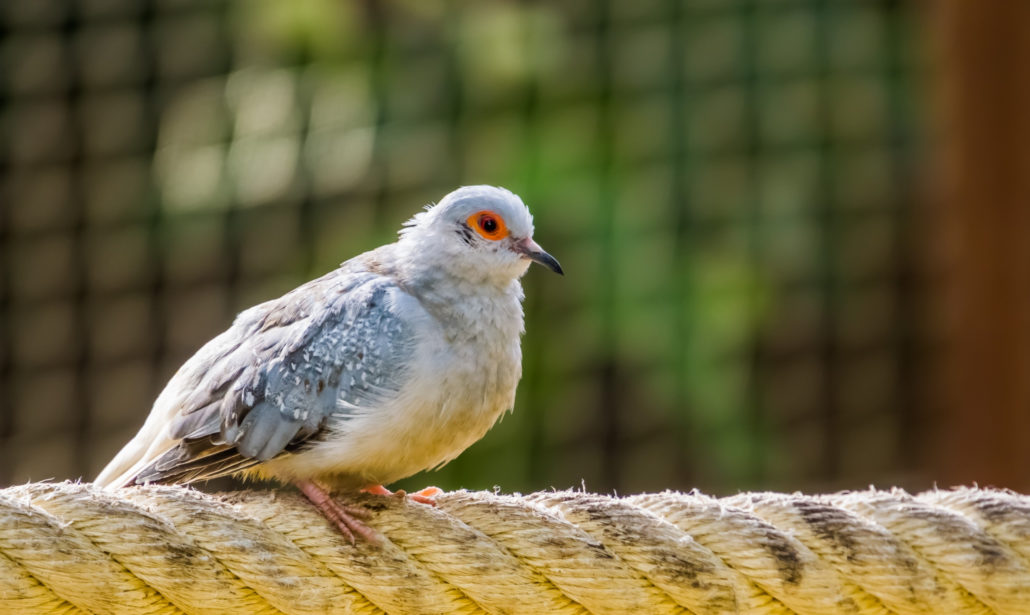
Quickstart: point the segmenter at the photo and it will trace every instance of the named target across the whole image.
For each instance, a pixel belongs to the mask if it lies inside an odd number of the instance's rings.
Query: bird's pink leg
[[[335,501],[327,491],[313,481],[303,480],[293,482],[297,487],[322,513],[326,518],[332,522],[351,543],[355,544],[355,534],[371,544],[378,544],[380,539],[376,532],[358,519],[367,518],[368,512],[360,508],[343,505]]]
[[[427,487],[415,493],[409,495],[403,490],[399,490],[392,492],[383,485],[372,485],[361,489],[362,492],[374,495],[403,497],[407,495],[412,500],[419,503],[431,506],[436,506],[435,497],[443,493],[440,488],[433,486]]]

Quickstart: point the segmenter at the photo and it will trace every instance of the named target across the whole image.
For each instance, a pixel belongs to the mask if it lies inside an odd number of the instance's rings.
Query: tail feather
[[[95,485],[104,488],[114,488],[125,486],[128,482],[128,476],[133,468],[140,460],[146,451],[146,443],[137,436],[130,441],[108,464],[93,481]]]
[[[132,440],[101,473],[94,482],[102,488],[116,488],[145,483],[184,484],[235,474],[259,463],[258,459],[245,457],[239,453],[235,446],[217,442],[211,437],[182,440],[165,439],[162,446],[155,445],[143,450],[146,442],[137,437]]]
[[[186,484],[235,474],[259,463],[257,459],[243,457],[233,446],[222,445],[208,450],[203,456],[180,463],[168,463],[166,458],[176,459],[183,454],[177,449],[168,452],[165,457],[158,460],[142,470],[134,480],[138,483],[169,483]]]
[[[176,441],[169,438],[158,429],[156,434],[152,433],[147,424],[142,430],[127,444],[101,472],[94,481],[95,485],[104,488],[117,488],[134,484],[135,478],[141,471],[176,445]]]

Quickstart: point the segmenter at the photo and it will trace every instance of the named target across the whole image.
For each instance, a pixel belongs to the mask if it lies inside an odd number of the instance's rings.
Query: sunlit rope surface
[[[854,492],[817,496],[753,493],[718,499],[695,493],[660,493],[618,498],[578,492],[541,492],[519,497],[481,492],[452,492],[439,497],[436,508],[380,496],[354,498],[370,510],[369,524],[383,536],[382,545],[350,545],[303,499],[291,493],[252,491],[213,496],[178,487],[151,487],[102,492],[87,484],[29,484],[0,490],[0,612],[7,613],[480,613],[1030,613],[1030,497],[980,488],[929,492],[914,496],[899,490]]]

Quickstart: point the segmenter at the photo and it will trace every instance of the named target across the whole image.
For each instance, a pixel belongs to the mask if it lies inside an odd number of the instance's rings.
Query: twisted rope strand
[[[828,501],[860,514],[885,528],[910,545],[940,571],[944,577],[949,578],[977,600],[997,612],[1006,613],[1026,612],[1030,603],[1030,569],[1019,555],[1011,548],[995,539],[969,519],[952,510],[936,507],[927,501],[920,500],[900,491],[888,493],[872,493],[861,499],[845,496],[827,499]]]
[[[788,530],[782,531],[743,509],[725,505],[718,500],[697,494],[664,493],[629,497],[630,502],[654,513],[676,526],[719,556],[732,568],[750,580],[757,595],[751,598],[756,612],[790,612],[807,613],[854,612],[854,603],[843,597],[837,573],[813,553]],[[769,600],[766,607],[763,599]]]
[[[930,612],[944,612],[979,613],[983,607],[954,584],[949,584],[925,572],[926,564],[907,546],[884,529],[845,509],[831,506],[814,498],[799,495],[787,496],[776,494],[747,494],[727,499],[727,503],[732,503],[778,527],[791,528],[797,537],[833,570],[841,572],[848,581],[848,592],[869,612],[925,613]],[[877,566],[869,566],[868,562],[878,562]]]
[[[88,484],[46,483],[0,489],[0,613],[280,613],[306,615],[317,613],[403,614],[410,613],[558,613],[564,615],[635,613],[692,613],[813,614],[1030,613],[1030,498],[1010,492],[969,488],[910,495],[900,490],[856,492],[817,496],[752,493],[718,499],[695,493],[660,493],[621,498],[569,491],[513,496],[461,491],[439,496],[437,509],[379,495],[353,498],[370,511],[370,523],[383,537],[382,545],[349,544],[299,495],[267,491],[209,495],[185,488],[158,486],[102,491]]]

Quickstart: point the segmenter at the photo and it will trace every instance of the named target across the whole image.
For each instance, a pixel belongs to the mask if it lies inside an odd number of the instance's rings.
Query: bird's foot
[[[427,487],[413,494],[408,494],[403,490],[391,491],[382,485],[372,485],[361,489],[362,492],[375,495],[390,496],[401,498],[407,497],[412,500],[419,503],[436,507],[435,497],[443,493],[440,488],[433,486]]]
[[[439,487],[433,487],[432,486],[408,494],[408,498],[420,504],[423,504],[427,506],[437,506],[437,496],[438,496],[445,491]]]
[[[409,495],[410,499],[423,504],[436,507],[437,503],[435,498],[443,493],[443,490],[435,486],[429,486],[415,493]]]
[[[368,511],[358,507],[343,505],[333,499],[327,490],[312,481],[296,481],[295,484],[298,488],[322,513],[328,520],[334,524],[351,544],[355,544],[357,536],[372,544],[380,544],[380,537],[374,530],[361,521],[369,516]]]
[[[381,484],[373,485],[360,489],[361,492],[373,495],[390,496],[394,496],[398,494],[402,496],[404,495],[404,491],[400,489],[397,493],[391,491]]]

